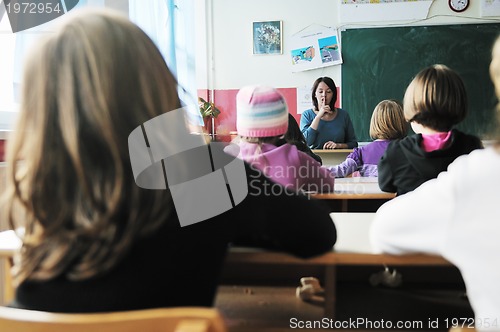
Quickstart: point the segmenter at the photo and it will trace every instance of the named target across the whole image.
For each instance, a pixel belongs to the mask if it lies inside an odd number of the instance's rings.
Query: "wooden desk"
[[[412,254],[399,256],[383,254],[372,254],[369,238],[369,229],[375,213],[332,213],[331,215],[337,227],[338,239],[333,250],[320,256],[309,259],[302,259],[283,253],[247,248],[232,248],[226,259],[226,268],[237,271],[242,267],[256,266],[283,267],[302,269],[308,266],[314,266],[318,267],[324,281],[325,297],[324,311],[325,317],[335,319],[336,299],[337,267],[342,266],[393,266],[408,266],[417,267],[440,266],[453,266],[448,261],[441,257],[422,254]]]
[[[396,193],[383,192],[378,185],[378,178],[374,177],[354,177],[350,178],[339,178],[335,179],[334,192],[332,193],[312,194],[311,197],[323,200],[340,200],[340,212],[360,212],[354,208],[350,208],[349,203],[351,200],[365,201],[366,209],[360,211],[367,212],[375,212],[381,204],[395,197]],[[338,210],[338,206],[333,201],[332,207],[332,211]]]
[[[414,267],[423,266],[452,266],[448,261],[441,257],[421,254],[416,254],[396,256],[382,254],[354,253],[343,253],[333,251],[311,259],[300,259],[285,253],[270,252],[264,251],[255,251],[245,248],[232,248],[227,256],[225,265],[237,270],[241,266],[249,267],[253,265],[258,266],[267,265],[270,267],[293,267],[300,269],[306,265],[315,265],[321,269],[323,276],[325,293],[324,312],[325,317],[335,319],[336,305],[336,288],[337,278],[336,274],[338,266],[380,266],[381,268],[385,266],[410,266]]]
[[[346,158],[353,150],[351,149],[334,149],[332,150],[316,149],[311,150],[316,154],[320,156],[322,159],[322,164],[325,166],[330,166],[337,165],[343,162]]]
[[[415,254],[398,256],[382,254],[373,254],[369,242],[369,230],[375,213],[332,213],[331,215],[337,227],[338,239],[333,250],[322,255],[309,259],[301,259],[285,253],[249,248],[232,248],[226,257],[225,267],[238,272],[241,267],[250,268],[258,266],[275,267],[284,267],[300,269],[309,266],[317,267],[321,272],[325,290],[325,303],[324,307],[325,317],[335,318],[337,272],[337,266],[411,266],[415,267],[422,266],[452,266],[448,261],[441,257],[421,254]],[[0,258],[10,258],[20,247],[21,243],[13,231],[0,232]],[[13,291],[11,283],[6,283],[4,287],[12,297]],[[241,278],[248,277],[243,274]]]

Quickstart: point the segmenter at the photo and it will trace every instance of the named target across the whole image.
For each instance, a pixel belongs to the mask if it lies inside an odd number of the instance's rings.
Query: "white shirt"
[[[377,212],[371,230],[371,242],[376,251],[397,254],[417,252],[441,255],[459,268],[466,285],[468,296],[476,318],[476,330],[500,330],[500,154],[492,148],[482,150],[476,150],[468,155],[457,158],[448,168],[447,172],[442,172],[438,177],[423,184],[414,191],[396,198],[382,206]]]

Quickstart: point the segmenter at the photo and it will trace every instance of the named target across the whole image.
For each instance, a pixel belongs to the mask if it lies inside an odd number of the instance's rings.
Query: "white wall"
[[[195,37],[196,53],[195,57],[196,67],[196,83],[198,89],[205,89],[209,86],[208,79],[208,69],[211,63],[211,58],[207,55],[213,53],[212,51],[207,49],[208,45],[212,45],[211,40],[212,29],[211,26],[207,20],[207,17],[211,17],[212,13],[211,0],[206,1],[197,1],[195,8],[195,22],[196,26],[195,31]]]
[[[293,87],[310,84],[319,76],[330,76],[336,81],[340,79],[340,70],[339,66],[333,66],[300,73],[291,73],[291,64],[289,42],[291,36],[313,23],[326,26],[338,26],[338,1],[326,0],[213,0],[214,36],[214,68],[215,72],[213,89],[237,89],[244,85],[257,83],[266,84],[277,87]],[[252,55],[252,21],[270,21],[273,20],[283,20],[283,55]]]
[[[207,6],[212,6],[213,34],[213,54],[208,56],[213,56],[213,69],[208,71],[208,89],[237,89],[248,84],[260,83],[282,88],[310,85],[318,76],[331,76],[337,84],[341,86],[341,65],[326,67],[298,73],[291,73],[291,66],[289,42],[292,35],[313,24],[334,27],[340,27],[339,14],[341,0],[207,0]],[[283,55],[252,55],[252,21],[283,20]],[[429,10],[428,19],[411,25],[450,24],[489,22],[480,18],[480,9],[481,1],[472,0],[470,6],[464,13],[456,14],[448,8],[448,0],[434,0]],[[392,24],[405,25],[405,22],[376,22],[366,26],[385,26]],[[494,17],[495,21],[500,21],[500,17]]]

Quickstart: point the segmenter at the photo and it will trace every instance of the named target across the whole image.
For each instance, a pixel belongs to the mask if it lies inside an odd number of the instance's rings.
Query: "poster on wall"
[[[314,69],[328,66],[341,64],[342,60],[337,30],[333,28],[323,27],[321,29],[302,31],[292,36],[290,43],[291,49],[291,54],[292,72],[296,72]]]
[[[308,109],[311,109],[313,105],[312,101],[311,90],[311,86],[299,86],[301,87],[297,87],[297,114],[301,114]]]
[[[282,21],[267,21],[263,22],[253,22],[253,54],[282,54],[282,33],[283,29],[282,25]]]
[[[339,18],[342,24],[351,23],[362,23],[380,21],[415,20],[427,18],[433,0],[342,0],[340,8]]]
[[[481,17],[485,17],[500,16],[500,0],[482,0],[481,3]]]

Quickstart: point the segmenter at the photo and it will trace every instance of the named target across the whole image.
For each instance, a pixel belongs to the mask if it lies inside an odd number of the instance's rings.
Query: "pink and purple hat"
[[[264,86],[248,86],[240,89],[236,97],[237,117],[237,129],[238,135],[246,137],[270,137],[283,135],[287,132],[288,126],[288,112],[286,102],[283,96],[275,88]]]

